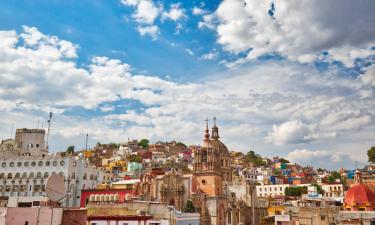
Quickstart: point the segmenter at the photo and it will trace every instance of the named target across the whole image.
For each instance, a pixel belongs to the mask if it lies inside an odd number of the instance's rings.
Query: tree
[[[183,211],[187,213],[193,213],[195,212],[195,208],[192,201],[190,200],[189,199],[186,203],[186,204]]]
[[[180,142],[177,142],[176,145],[179,146],[187,147],[184,143]]]
[[[373,145],[367,152],[368,157],[368,161],[371,163],[375,163],[375,148]]]
[[[290,196],[297,197],[307,193],[307,187],[305,186],[303,187],[286,187],[284,192],[286,196]]]
[[[245,159],[245,161],[249,163],[253,163],[256,167],[257,166],[265,165],[265,162],[264,162],[262,157],[258,154],[255,154],[255,152],[251,150],[246,154]]]
[[[290,163],[290,161],[284,158],[280,158],[279,161],[279,162],[284,163]]]
[[[68,148],[66,149],[66,153],[69,154],[74,154],[74,152],[75,146],[73,145],[72,145],[68,146]]]
[[[145,149],[148,148],[149,142],[149,140],[147,139],[141,139],[139,143],[138,142],[138,146],[140,146]]]
[[[133,162],[142,163],[142,157],[139,155],[129,155],[127,159],[128,159],[129,162]]]
[[[340,173],[336,172],[338,171],[335,171],[331,172],[331,174],[328,178],[328,182],[331,183],[335,183],[336,180],[339,179],[341,180],[341,177]]]

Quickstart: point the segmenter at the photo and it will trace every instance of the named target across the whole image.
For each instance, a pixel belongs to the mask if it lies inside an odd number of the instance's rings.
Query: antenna
[[[85,144],[86,148],[86,152],[88,149],[88,136],[89,136],[87,132],[86,139],[86,146]]]
[[[48,123],[48,132],[47,130],[48,134],[47,132],[46,144],[47,152],[49,149],[49,138],[50,132],[51,122],[53,114],[51,111],[49,115],[49,120],[47,121]]]

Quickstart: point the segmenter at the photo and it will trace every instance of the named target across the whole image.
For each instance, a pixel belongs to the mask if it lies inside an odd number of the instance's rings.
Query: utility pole
[[[47,134],[46,143],[47,153],[49,150],[49,139],[51,124],[53,114],[54,113],[50,112],[48,122],[47,120],[48,124],[48,129],[47,133],[48,132]]]

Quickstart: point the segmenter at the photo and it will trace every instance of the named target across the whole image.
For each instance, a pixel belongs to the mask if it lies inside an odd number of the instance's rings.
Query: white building
[[[284,196],[285,194],[285,189],[291,187],[296,187],[309,186],[312,184],[300,184],[296,185],[288,184],[277,184],[273,185],[260,185],[256,186],[256,189],[257,197],[267,197]]]
[[[62,206],[79,206],[79,203],[82,189],[88,189],[95,188],[97,184],[110,179],[110,175],[104,172],[104,170],[98,169],[90,165],[88,160],[82,157],[62,157],[58,155],[47,155],[43,156],[9,156],[0,160],[0,195],[8,199],[8,207],[15,207],[19,205],[24,206],[37,206],[46,201],[45,184],[48,177],[53,174],[59,174],[63,176],[65,181],[65,197],[62,201]]]
[[[324,191],[323,196],[324,197],[341,198],[343,198],[344,194],[343,189],[343,185],[341,184],[321,184],[322,190]]]

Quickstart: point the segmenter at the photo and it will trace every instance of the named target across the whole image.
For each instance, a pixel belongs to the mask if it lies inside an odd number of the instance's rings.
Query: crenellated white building
[[[45,184],[48,177],[53,174],[59,174],[63,176],[65,181],[66,196],[62,201],[62,206],[79,206],[79,203],[82,189],[90,189],[95,188],[97,184],[110,180],[110,174],[89,164],[89,161],[81,156],[71,156],[63,157],[59,155],[43,155],[41,156],[9,156],[0,158],[0,196],[4,199],[8,199],[8,207],[14,207],[19,205],[26,206],[37,206],[42,202],[47,200],[45,190]]]

